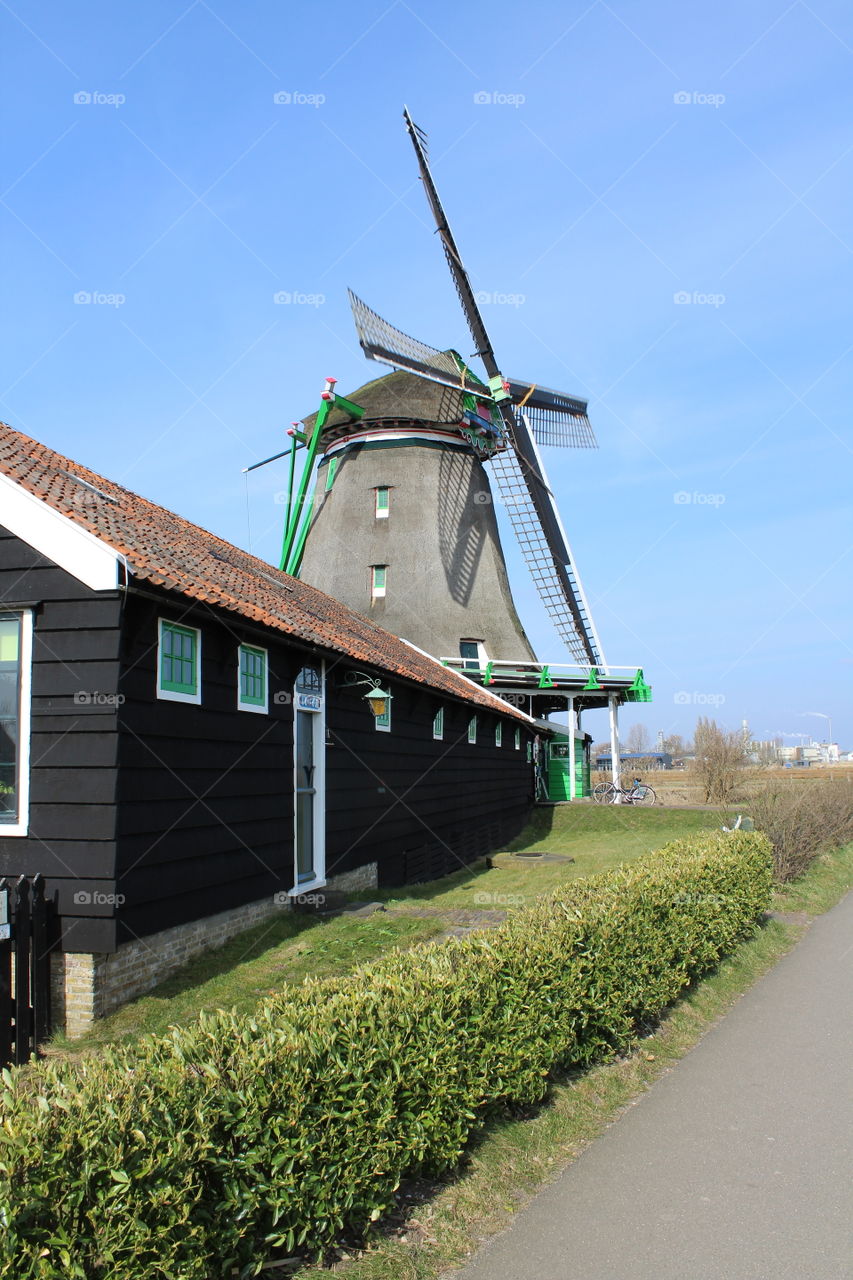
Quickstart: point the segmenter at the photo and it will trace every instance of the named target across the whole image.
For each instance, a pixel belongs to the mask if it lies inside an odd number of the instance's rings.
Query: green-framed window
[[[380,486],[375,489],[375,514],[376,518],[388,518],[390,506],[390,489],[386,486]]]
[[[495,727],[495,747],[502,747],[502,722],[498,721]]]
[[[265,713],[268,709],[268,655],[266,650],[245,644],[240,644],[238,651],[238,709],[255,712]]]
[[[444,707],[442,706],[437,711],[434,717],[433,724],[433,738],[437,740],[442,740],[444,735]]]
[[[371,568],[371,594],[373,599],[385,597],[386,593],[387,571],[387,565],[373,565]]]
[[[200,675],[201,651],[201,632],[195,628],[188,627],[161,619],[159,625],[157,696],[162,699],[199,704],[201,700]]]
[[[338,467],[339,461],[339,457],[332,457],[329,461],[326,468],[325,488],[325,492],[329,492],[332,488]]]
[[[470,718],[468,726],[467,736],[469,744],[476,744],[477,740],[477,716],[475,715]]]
[[[520,728],[516,727],[514,731],[514,749],[519,751],[521,744],[521,733]]]

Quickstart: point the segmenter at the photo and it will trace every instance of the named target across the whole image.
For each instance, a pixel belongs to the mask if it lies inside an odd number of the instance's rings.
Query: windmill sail
[[[491,389],[500,410],[511,448],[497,454],[493,463],[501,495],[540,597],[565,643],[579,661],[602,667],[606,666],[591,615],[571,555],[532,432],[523,412],[517,416],[512,407],[512,385],[504,380],[430,172],[425,147],[425,136],[405,109],[404,117],[417,156],[420,172],[446,256],[477,351],[483,361]],[[554,432],[563,421],[575,419],[582,432],[587,404],[556,393],[538,393],[534,387],[525,404],[523,391],[519,405],[532,404],[542,430]]]
[[[495,455],[491,464],[500,497],[537,590],[556,629],[576,661],[606,669],[605,660],[583,589],[541,459],[528,426],[516,419],[515,450],[506,450]]]
[[[509,378],[509,388],[514,404],[523,409],[535,439],[540,444],[562,447],[597,447],[597,441],[587,415],[587,401],[534,384],[529,384]]]
[[[370,308],[350,290],[348,290],[351,306],[360,344],[366,356],[399,369],[405,370],[440,384],[458,389],[474,390],[470,383],[466,384],[456,362],[450,354],[436,349],[406,334],[393,326]],[[482,391],[486,388],[475,388]]]

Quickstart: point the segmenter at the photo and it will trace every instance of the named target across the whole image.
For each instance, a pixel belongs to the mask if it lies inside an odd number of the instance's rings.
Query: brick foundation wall
[[[203,919],[123,944],[112,954],[54,953],[51,958],[51,1006],[53,1030],[63,1030],[71,1038],[77,1037],[90,1028],[94,1020],[105,1016],[130,1000],[150,990],[202,952],[219,948],[235,936],[252,928],[282,910],[290,910],[289,905],[273,898],[266,898]],[[339,892],[352,892],[374,888],[377,883],[377,864],[372,863],[329,879],[326,888]]]

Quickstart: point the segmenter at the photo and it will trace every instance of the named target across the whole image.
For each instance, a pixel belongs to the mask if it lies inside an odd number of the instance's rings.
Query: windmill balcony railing
[[[645,681],[642,670],[633,666],[608,666],[604,668],[579,664],[543,663],[526,660],[517,661],[491,660],[483,664],[471,658],[444,657],[440,660],[446,666],[485,686],[495,686],[559,692],[564,691],[568,694],[578,693],[619,694],[622,700],[632,702],[651,702],[651,688]]]

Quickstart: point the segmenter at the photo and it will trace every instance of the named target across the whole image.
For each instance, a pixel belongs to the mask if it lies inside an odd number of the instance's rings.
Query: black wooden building
[[[7,427],[0,425],[0,875],[43,874],[56,909],[58,955],[89,957],[93,977],[92,1012],[100,1013],[153,982],[203,946],[221,941],[290,900],[330,885],[365,887],[433,878],[502,845],[522,828],[534,799],[529,750],[535,725],[522,713],[331,598]],[[377,717],[367,701],[375,686],[391,696]]]

